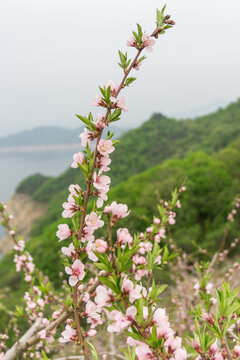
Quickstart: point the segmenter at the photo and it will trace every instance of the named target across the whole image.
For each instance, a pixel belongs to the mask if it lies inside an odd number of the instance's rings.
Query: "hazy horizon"
[[[181,113],[177,116],[173,117],[178,120],[191,118],[194,119],[198,117],[204,116],[216,112],[220,108],[224,108],[230,104],[238,100],[237,98],[233,101],[227,102],[226,101],[218,102],[217,101],[204,107],[200,107],[195,109],[191,109],[185,112]],[[13,130],[13,132],[8,132],[4,133],[4,132],[0,134],[0,139],[6,137],[24,132],[30,132],[37,129],[45,128],[49,127],[50,128],[59,128],[69,130],[75,130],[79,129],[82,125],[78,123],[78,126],[69,126],[69,127],[62,125],[53,124],[49,125],[40,124],[36,126],[23,128],[18,130]],[[129,123],[127,128],[124,122],[122,125],[121,121],[115,123],[114,126],[118,127],[126,131],[138,127],[146,121],[150,119],[153,114],[159,112],[152,112],[148,118],[139,123],[132,126]],[[166,114],[162,114],[165,116],[170,117]]]

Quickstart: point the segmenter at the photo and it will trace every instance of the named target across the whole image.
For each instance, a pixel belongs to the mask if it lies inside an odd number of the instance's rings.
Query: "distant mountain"
[[[76,129],[72,129],[66,128],[61,127],[43,126],[24,131],[14,134],[3,137],[0,137],[0,148],[24,146],[52,145],[63,144],[68,144],[79,143],[80,141],[78,136],[83,130],[83,126]],[[114,132],[116,137],[122,136],[121,135],[128,130],[123,128],[112,126],[110,131]]]

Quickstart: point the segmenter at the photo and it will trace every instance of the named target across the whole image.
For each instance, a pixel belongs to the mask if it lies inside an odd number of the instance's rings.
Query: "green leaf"
[[[123,53],[119,50],[120,51],[118,51],[121,63],[123,63],[125,59],[125,57]]]
[[[133,31],[134,32],[132,32],[136,40],[137,44],[141,44],[142,42],[141,38],[140,40],[139,37],[137,33]]]
[[[158,9],[156,9],[156,18],[157,26],[158,28],[163,27],[163,22],[165,18],[165,16],[164,11],[165,13],[166,3],[163,8],[162,7],[161,11]],[[161,34],[164,32],[159,33]]]
[[[127,272],[132,266],[133,265],[133,261],[128,261],[130,262],[125,263],[123,266],[122,270],[123,272]]]
[[[136,80],[138,78],[130,77],[128,78],[127,78],[125,82],[126,86],[128,86]]]
[[[45,352],[42,350],[42,357],[43,355],[42,360],[50,360],[47,356]]]
[[[167,262],[169,255],[169,251],[167,246],[165,245],[162,257],[162,262],[163,264]]]
[[[139,298],[141,299],[137,300],[136,306],[137,310],[137,320],[141,325],[143,322],[143,298]]]
[[[80,115],[75,114],[82,122],[89,126],[91,126],[91,121],[86,117],[84,117]]]
[[[87,341],[87,344],[90,346],[92,355],[93,356],[93,360],[98,360],[98,356],[97,352],[95,348],[91,343]]]
[[[22,317],[24,313],[24,312],[23,308],[17,305],[16,305],[15,309],[15,313],[17,317]]]
[[[72,220],[73,226],[74,226],[74,230],[77,231],[79,228],[80,223],[78,214],[76,213],[75,213],[71,220]]]
[[[135,348],[136,347],[130,347],[128,344],[127,349],[127,350],[123,348],[121,348],[121,349],[127,360],[134,360],[136,359]]]
[[[78,166],[82,171],[85,175],[88,175],[88,166],[84,164],[85,165],[82,165],[78,163]]]
[[[130,336],[131,337],[136,340],[142,341],[143,340],[141,335],[137,333],[133,333],[131,332],[125,331],[126,335]]]
[[[121,113],[122,112],[121,109],[118,109],[114,110],[110,115],[109,113],[108,120],[110,122],[118,121],[120,119]]]
[[[102,270],[108,272],[109,270],[109,269],[105,264],[99,263],[97,263],[93,264],[100,270]]]
[[[107,135],[107,140],[110,140],[114,135],[114,133],[110,133],[110,131],[108,137]]]
[[[143,34],[141,26],[138,24],[137,25],[138,31],[138,35],[142,42],[142,36]]]
[[[108,279],[110,278],[98,277],[100,281],[112,290],[113,290],[114,293],[118,294],[120,293],[120,289],[116,286],[116,283],[112,280]]]
[[[75,249],[78,249],[80,245],[80,240],[77,239],[76,236],[73,236],[73,244]]]
[[[111,92],[111,88],[110,84],[107,88],[106,93],[106,103],[108,104],[110,102]]]
[[[152,330],[152,338],[155,344],[157,345],[158,344],[158,340],[157,331],[156,323],[154,323]]]
[[[99,85],[99,89],[104,99],[106,96],[106,89],[105,88],[101,88]]]

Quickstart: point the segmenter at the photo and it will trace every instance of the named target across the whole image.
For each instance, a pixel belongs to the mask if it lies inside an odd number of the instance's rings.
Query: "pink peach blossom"
[[[179,349],[178,348],[174,354],[174,357],[170,359],[171,360],[171,359],[174,360],[186,360],[187,358],[187,353],[185,349],[183,348]],[[215,355],[215,360],[217,360],[217,359]],[[221,360],[220,357],[218,360]]]
[[[137,310],[135,306],[129,306],[131,307],[127,308],[126,312],[126,316],[129,321],[132,322],[135,318],[135,317],[137,314]]]
[[[82,164],[84,160],[84,156],[82,152],[77,152],[79,153],[75,153],[73,156],[73,163],[71,165],[72,168],[78,168],[78,164]]]
[[[86,128],[85,127],[83,133],[80,134],[79,137],[81,140],[81,145],[85,147],[86,145],[90,143],[90,141],[93,141],[95,137],[94,133]]]
[[[85,314],[92,317],[93,318],[98,318],[99,316],[100,315],[96,313],[100,311],[100,310],[99,306],[93,302],[94,301],[89,300],[86,305],[85,310]]]
[[[105,118],[102,114],[98,113],[98,117],[95,123],[96,129],[98,130],[102,130],[106,125],[104,122]]]
[[[75,213],[78,209],[78,206],[76,204],[74,199],[71,194],[70,194],[68,198],[68,202],[64,202],[62,205],[62,206],[64,209],[63,213],[62,211],[62,216],[65,218],[71,218]]]
[[[61,250],[64,255],[74,258],[76,254],[76,253],[73,243],[70,243],[69,247],[62,247]]]
[[[88,229],[95,230],[104,226],[104,223],[102,219],[101,221],[101,215],[98,215],[94,212],[92,212],[86,216],[85,221],[86,226]]]
[[[117,310],[114,310],[109,313],[108,314],[108,318],[114,322],[109,325],[108,324],[107,330],[110,332],[119,332],[129,326],[131,323],[121,312]]]
[[[107,251],[108,247],[108,243],[105,241],[101,239],[96,239],[95,243],[96,251],[99,253],[103,253]]]
[[[59,239],[59,241],[62,241],[66,239],[70,236],[71,236],[72,233],[68,225],[66,224],[62,224],[58,225],[58,232],[57,230],[56,235]]]
[[[172,215],[170,215],[168,219],[168,223],[171,225],[173,225],[177,222],[176,221]]]
[[[157,326],[161,326],[162,323],[167,323],[168,321],[168,316],[166,314],[166,310],[163,308],[158,308],[155,312],[153,316],[153,320],[156,324]]]
[[[71,184],[69,187],[69,191],[71,195],[75,195],[78,196],[79,192],[80,194],[81,189],[79,185],[77,184]]]
[[[57,310],[58,311],[54,311],[52,315],[53,320],[57,319],[60,315],[61,313],[61,312]]]
[[[77,334],[76,330],[71,327],[72,326],[66,325],[65,330],[61,333],[62,337],[59,340],[59,342],[64,343],[71,341],[73,341],[77,339]]]
[[[98,208],[101,208],[103,206],[103,202],[108,200],[108,196],[106,194],[108,191],[109,189],[109,187],[107,191],[101,190],[98,190],[97,193],[98,198],[96,204]]]
[[[216,353],[214,356],[214,360],[224,360],[224,358],[220,352]],[[181,359],[175,359],[178,360],[183,360]]]
[[[147,253],[147,252],[152,250],[153,244],[149,242],[140,242],[139,247],[140,247],[138,251],[139,253],[143,255],[143,254]]]
[[[17,245],[14,245],[14,250],[18,251],[23,252],[25,245],[25,244],[24,240],[19,240],[21,241],[18,241]]]
[[[168,352],[171,353],[172,353],[181,348],[182,340],[182,338],[178,336],[177,337],[171,336],[169,336],[165,342],[164,345],[166,347],[168,347]]]
[[[90,337],[94,337],[97,333],[97,331],[93,329],[89,329],[85,334],[85,336]]]
[[[117,204],[115,200],[114,202],[112,202],[110,206],[111,206],[112,218],[113,221],[117,221],[122,218],[124,218],[129,215],[130,211],[128,211],[128,209],[127,205],[123,204]]]
[[[235,345],[233,350],[233,354],[236,358],[240,357],[240,345]]]
[[[105,287],[101,285],[99,285],[96,289],[95,295],[96,294],[94,299],[96,304],[101,307],[103,307],[109,304],[111,300],[110,291]]]
[[[151,37],[146,34],[146,32],[142,35],[142,39],[143,45],[146,49],[148,52],[152,52],[153,50],[152,46],[155,44],[155,40]]]
[[[122,109],[124,111],[128,111],[129,109],[128,105],[125,103],[125,97],[124,95],[120,97],[116,102],[116,107]]]
[[[110,86],[111,91],[111,95],[115,97],[116,97],[119,87],[119,85],[115,83],[111,80],[106,84],[105,88],[108,88]]]
[[[97,94],[94,98],[91,104],[93,106],[105,106],[105,103],[101,95],[99,94]]]
[[[142,61],[136,61],[133,67],[135,70],[139,71],[139,70],[142,65]]]
[[[77,261],[76,259],[72,265],[72,268],[68,267],[69,266],[65,267],[65,270],[68,275],[71,275],[69,279],[69,282],[70,286],[75,286],[78,282],[79,281],[83,279],[85,275],[84,266],[81,260],[77,259]]]
[[[82,300],[83,298],[83,301],[87,303],[90,299],[90,294],[88,292],[84,292],[83,296]]]
[[[131,35],[129,39],[128,41],[127,39],[126,45],[130,47],[136,47],[137,45],[137,43],[135,37]]]
[[[149,346],[146,344],[141,342],[141,343],[136,346],[136,350],[135,351],[138,358],[138,360],[149,360],[154,359],[154,357],[151,351]]]
[[[109,156],[99,156],[97,164],[98,167],[100,168],[101,172],[105,172],[110,171],[110,168],[107,166],[110,165],[111,161],[111,160]]]
[[[136,255],[133,255],[132,259],[135,265],[142,265],[147,264],[147,261],[145,257],[141,256],[137,255],[139,254],[134,254]]]
[[[143,306],[143,319],[145,322],[148,318],[149,314],[148,307],[147,306]]]
[[[113,145],[112,146],[112,141],[110,140],[105,140],[101,139],[99,142],[98,146],[97,147],[98,150],[101,155],[106,156],[113,152],[115,149]]]
[[[88,258],[94,262],[97,262],[98,260],[97,256],[93,253],[96,251],[95,243],[90,241],[89,241],[86,246],[86,252],[88,256]]]
[[[128,294],[132,291],[134,286],[132,281],[126,278],[124,278],[122,282],[122,290],[127,294]]]
[[[137,284],[134,289],[131,290],[129,294],[129,299],[130,303],[132,303],[136,300],[141,298],[142,296],[146,295],[146,289],[142,287],[143,286]]]
[[[148,271],[143,269],[138,269],[135,273],[135,279],[136,281],[140,281],[142,278],[142,277],[147,275],[148,273]]]
[[[105,175],[100,175],[102,174],[97,175],[95,171],[94,176],[94,181],[93,183],[94,187],[98,189],[99,190],[103,190],[104,192],[108,192],[109,190],[109,185],[111,181],[110,177],[109,177]]]
[[[133,244],[133,239],[127,228],[119,228],[117,231],[117,245],[119,244],[122,248],[126,248],[125,247],[128,242],[130,249]]]

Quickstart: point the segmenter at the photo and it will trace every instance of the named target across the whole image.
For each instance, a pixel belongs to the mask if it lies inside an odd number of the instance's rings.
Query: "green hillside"
[[[209,115],[192,120],[177,120],[166,118],[160,114],[156,114],[139,128],[130,131],[123,135],[117,149],[112,155],[112,168],[110,174],[112,181],[112,186],[118,184],[132,176],[162,163],[169,158],[183,158],[189,153],[199,151],[203,151],[209,155],[224,148],[233,141],[240,136],[240,100],[225,108]],[[44,226],[59,218],[61,211],[61,205],[67,196],[69,184],[79,183],[82,184],[83,180],[79,171],[70,168],[60,176],[51,178],[45,181],[36,189],[31,193],[34,200],[47,202],[49,204],[47,214],[39,223],[39,227],[36,227],[33,234],[40,234]],[[25,188],[33,188],[27,179],[17,188],[20,192]]]
[[[168,199],[173,189],[180,186],[184,178],[188,175],[187,190],[182,197],[182,208],[178,210],[177,223],[173,230],[173,236],[179,246],[188,251],[194,251],[197,245],[206,247],[210,253],[217,249],[222,239],[228,213],[231,209],[233,199],[240,190],[240,137],[226,148],[212,155],[208,155],[203,152],[192,153],[183,159],[170,159],[163,164],[151,168],[142,173],[131,177],[126,181],[112,188],[109,194],[109,201],[114,200],[128,204],[132,214],[126,219],[122,220],[120,226],[127,226],[132,232],[144,230],[151,220],[153,215],[157,215],[157,203],[160,198]],[[64,220],[60,218],[60,210],[61,202],[58,201],[59,211],[59,217],[56,221],[43,219],[34,229],[35,235],[27,246],[34,255],[36,264],[49,275],[51,279],[57,281],[57,274],[63,269],[59,259],[59,252],[62,245],[58,243],[55,233],[58,224]],[[228,243],[238,236],[240,228],[238,223],[231,225],[227,240]]]
[[[157,204],[160,198],[168,199],[173,189],[180,186],[184,178],[188,177],[187,190],[182,197],[182,208],[178,210],[177,223],[173,228],[173,236],[178,245],[187,251],[193,251],[199,246],[205,246],[210,253],[217,249],[222,239],[227,216],[231,208],[234,197],[240,192],[240,100],[213,114],[193,120],[186,120],[178,121],[156,114],[138,129],[130,131],[121,137],[121,142],[112,157],[112,165],[111,176],[113,185],[109,193],[109,201],[116,201],[128,204],[132,214],[126,219],[122,219],[119,225],[123,227],[127,226],[131,232],[143,230],[149,224],[153,215],[157,215]],[[48,202],[47,214],[32,228],[32,238],[27,246],[34,258],[36,264],[56,285],[60,284],[59,273],[64,269],[59,256],[62,243],[57,242],[56,233],[57,225],[66,221],[61,218],[62,204],[66,199],[68,194],[68,186],[72,183],[83,183],[79,170],[70,169],[54,179],[41,176],[33,176],[26,179],[19,185],[18,191],[30,194],[35,200]],[[13,296],[8,299],[9,306],[15,303],[16,296],[20,297],[24,289],[19,274],[14,271],[14,265],[11,255],[3,257],[0,262],[0,288],[7,286],[14,290]],[[227,243],[239,235],[239,221],[229,227]],[[102,235],[106,229],[101,229]],[[69,243],[66,239],[65,245]]]

